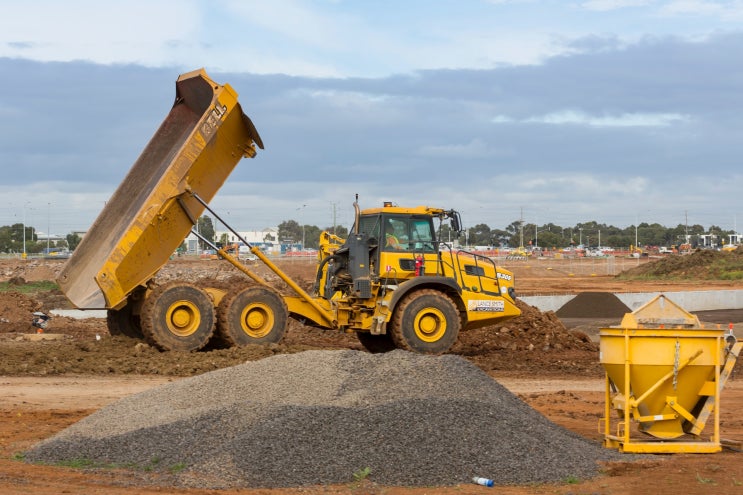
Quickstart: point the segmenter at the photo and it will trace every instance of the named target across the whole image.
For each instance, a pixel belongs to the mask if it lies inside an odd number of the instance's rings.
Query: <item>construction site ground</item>
[[[728,448],[717,454],[683,454],[650,456],[646,461],[605,464],[601,475],[592,479],[566,479],[563,483],[486,487],[470,484],[448,487],[431,486],[419,488],[376,485],[372,476],[343,485],[277,489],[209,490],[185,489],[159,485],[144,473],[125,469],[35,465],[22,461],[22,451],[119,398],[186,377],[277,354],[314,349],[362,349],[354,335],[313,329],[293,321],[282,344],[228,349],[214,348],[188,355],[158,351],[136,340],[108,335],[104,318],[78,319],[54,315],[42,335],[32,326],[33,312],[69,308],[63,295],[57,290],[27,290],[36,282],[54,279],[64,260],[0,260],[0,283],[9,282],[12,287],[0,295],[0,494],[152,494],[157,493],[266,495],[356,493],[449,495],[477,493],[578,495],[647,493],[668,494],[743,493],[743,453]],[[623,314],[606,293],[730,289],[743,289],[743,282],[691,278],[659,280],[629,280],[616,276],[653,260],[611,258],[581,263],[571,260],[504,260],[502,264],[514,272],[519,295],[586,293],[584,310],[563,318],[522,304],[523,317],[498,325],[463,333],[452,352],[472,362],[548,419],[600,445],[603,437],[597,426],[604,410],[604,373],[600,365],[596,338],[599,328],[618,324]],[[164,267],[157,279],[180,279],[229,286],[244,283],[245,277],[224,261],[177,258]],[[720,423],[722,438],[743,441],[743,387],[738,365],[723,391]],[[699,312],[705,326],[730,326],[743,336],[743,310]],[[312,262],[288,261],[279,264],[303,286],[310,287],[314,278]],[[280,288],[282,284],[258,265],[252,265]]]

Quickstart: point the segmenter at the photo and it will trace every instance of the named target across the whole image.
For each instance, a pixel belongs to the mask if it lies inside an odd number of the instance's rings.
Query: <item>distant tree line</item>
[[[701,225],[679,225],[669,228],[657,223],[642,223],[623,228],[592,221],[580,223],[573,226],[566,227],[550,223],[538,225],[514,221],[503,229],[491,229],[487,224],[478,224],[466,231],[468,245],[500,246],[504,247],[537,246],[545,248],[558,248],[581,245],[589,247],[601,247],[628,248],[632,246],[678,246],[690,239],[692,245],[697,244],[699,234],[714,234],[720,238],[720,243],[727,242],[728,234],[735,234],[733,230],[726,230],[714,225],[706,229]]]
[[[24,226],[21,222],[12,225],[0,226],[0,252],[5,253],[22,253],[24,252],[32,254],[41,253],[47,247],[74,250],[82,239],[76,234],[69,233],[64,240],[52,241],[48,241],[45,239],[39,240],[35,228],[29,225]]]
[[[320,235],[323,231],[327,231],[344,238],[348,236],[348,229],[341,226],[329,226],[322,229],[314,225],[302,225],[298,222],[294,220],[285,220],[278,225],[278,239],[280,243],[300,244],[304,243],[304,248],[311,249],[317,249],[319,246],[319,241]]]
[[[474,246],[513,247],[528,246],[548,248],[558,248],[580,245],[598,247],[599,245],[617,248],[635,246],[677,246],[686,242],[687,236],[691,236],[692,247],[700,234],[712,234],[718,236],[720,244],[727,243],[728,235],[736,232],[713,225],[707,228],[700,225],[680,225],[670,228],[657,223],[642,223],[624,228],[620,228],[592,221],[565,227],[550,223],[537,225],[516,220],[503,229],[494,229],[483,223],[469,228],[461,235],[451,231],[446,223],[441,226],[440,240]],[[28,253],[40,253],[48,246],[45,238],[39,242],[35,227],[18,223],[0,227],[0,253],[20,253],[24,251]],[[322,229],[314,225],[302,225],[295,220],[285,220],[278,225],[278,239],[279,243],[303,244],[305,248],[318,249],[321,231],[328,231],[344,238],[348,235],[348,228],[341,226],[329,226]],[[215,240],[215,230],[210,216],[201,216],[198,221],[198,231],[208,239]],[[81,239],[75,234],[68,234],[65,240],[51,242],[51,247],[75,250]]]
[[[474,246],[512,247],[529,246],[548,248],[558,248],[580,245],[598,247],[598,245],[618,248],[634,246],[677,246],[686,242],[688,235],[694,245],[699,234],[714,234],[720,238],[720,244],[727,241],[729,234],[736,234],[731,230],[726,230],[714,225],[706,228],[701,225],[679,225],[671,228],[655,223],[642,223],[623,228],[592,221],[565,227],[550,223],[538,225],[531,223],[523,223],[517,220],[502,229],[494,229],[485,224],[479,224],[467,229],[461,236],[451,231],[446,223],[441,226],[440,241],[453,242]],[[333,226],[321,229],[314,225],[302,225],[294,220],[285,220],[277,227],[280,242],[301,243],[302,238],[306,248],[318,248],[319,234],[324,230],[333,231]],[[335,233],[343,238],[348,235],[348,228],[335,226]]]

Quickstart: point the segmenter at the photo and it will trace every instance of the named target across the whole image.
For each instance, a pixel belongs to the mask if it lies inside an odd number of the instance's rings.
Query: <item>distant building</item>
[[[699,234],[699,246],[703,248],[715,248],[719,247],[719,237],[714,234]]]
[[[48,234],[37,230],[35,233],[37,242],[42,243],[47,243],[56,246],[58,242],[67,240],[65,236],[61,236],[57,234]]]
[[[278,237],[278,228],[269,227],[259,231],[238,231],[238,234],[251,245],[258,246],[263,252],[271,254],[280,252],[281,248]],[[215,231],[215,239],[218,243],[226,234],[227,244],[243,244],[236,235],[229,231]],[[188,253],[197,253],[198,238],[192,233],[185,239]]]

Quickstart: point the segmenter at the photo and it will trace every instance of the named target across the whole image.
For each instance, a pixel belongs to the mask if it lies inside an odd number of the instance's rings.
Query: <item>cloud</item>
[[[627,113],[619,115],[612,115],[592,116],[583,112],[566,110],[541,116],[531,117],[524,120],[524,122],[531,123],[540,123],[556,125],[570,124],[579,125],[585,125],[599,127],[663,127],[671,125],[678,122],[682,123],[691,119],[687,116],[676,114],[653,114]],[[499,122],[498,116],[492,121]]]
[[[417,153],[423,156],[448,157],[461,159],[486,157],[493,154],[493,149],[492,151],[482,139],[472,139],[469,143],[465,144],[433,145],[424,146],[419,149]]]
[[[580,3],[580,6],[588,10],[599,11],[609,11],[632,7],[639,7],[651,5],[657,3],[652,0],[591,0]]]
[[[743,5],[737,0],[718,1],[690,0],[675,0],[666,2],[661,6],[660,11],[663,15],[669,16],[706,17],[715,17],[727,22],[734,21],[736,22],[743,18]]]
[[[256,125],[266,146],[255,159],[242,161],[213,202],[240,228],[263,228],[296,217],[297,205],[308,204],[302,215],[308,224],[328,226],[334,210],[340,223],[351,221],[353,194],[361,194],[363,206],[376,206],[387,200],[402,204],[426,204],[462,210],[467,226],[482,223],[501,228],[523,215],[566,226],[591,219],[620,226],[633,225],[637,212],[652,205],[658,222],[674,225],[687,213],[705,224],[732,225],[743,210],[739,192],[743,185],[739,171],[743,147],[740,132],[743,33],[727,33],[692,42],[673,37],[648,38],[629,45],[585,44],[582,50],[550,59],[539,65],[452,70],[425,70],[383,77],[310,77],[206,69],[217,82],[229,82],[239,94],[240,103]],[[45,205],[52,204],[51,223],[70,230],[86,228],[126,173],[172,107],[178,69],[76,62],[41,62],[0,57],[0,116],[4,117],[0,137],[0,167],[6,172],[1,190],[0,225],[17,220],[28,200],[35,203],[29,217],[43,226]]]

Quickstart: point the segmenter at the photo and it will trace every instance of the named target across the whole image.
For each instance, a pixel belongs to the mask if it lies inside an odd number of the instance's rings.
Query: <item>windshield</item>
[[[401,250],[431,252],[435,252],[433,231],[431,222],[429,217],[418,218],[403,216],[388,216],[384,222],[384,243],[386,250],[390,250],[394,251]]]

